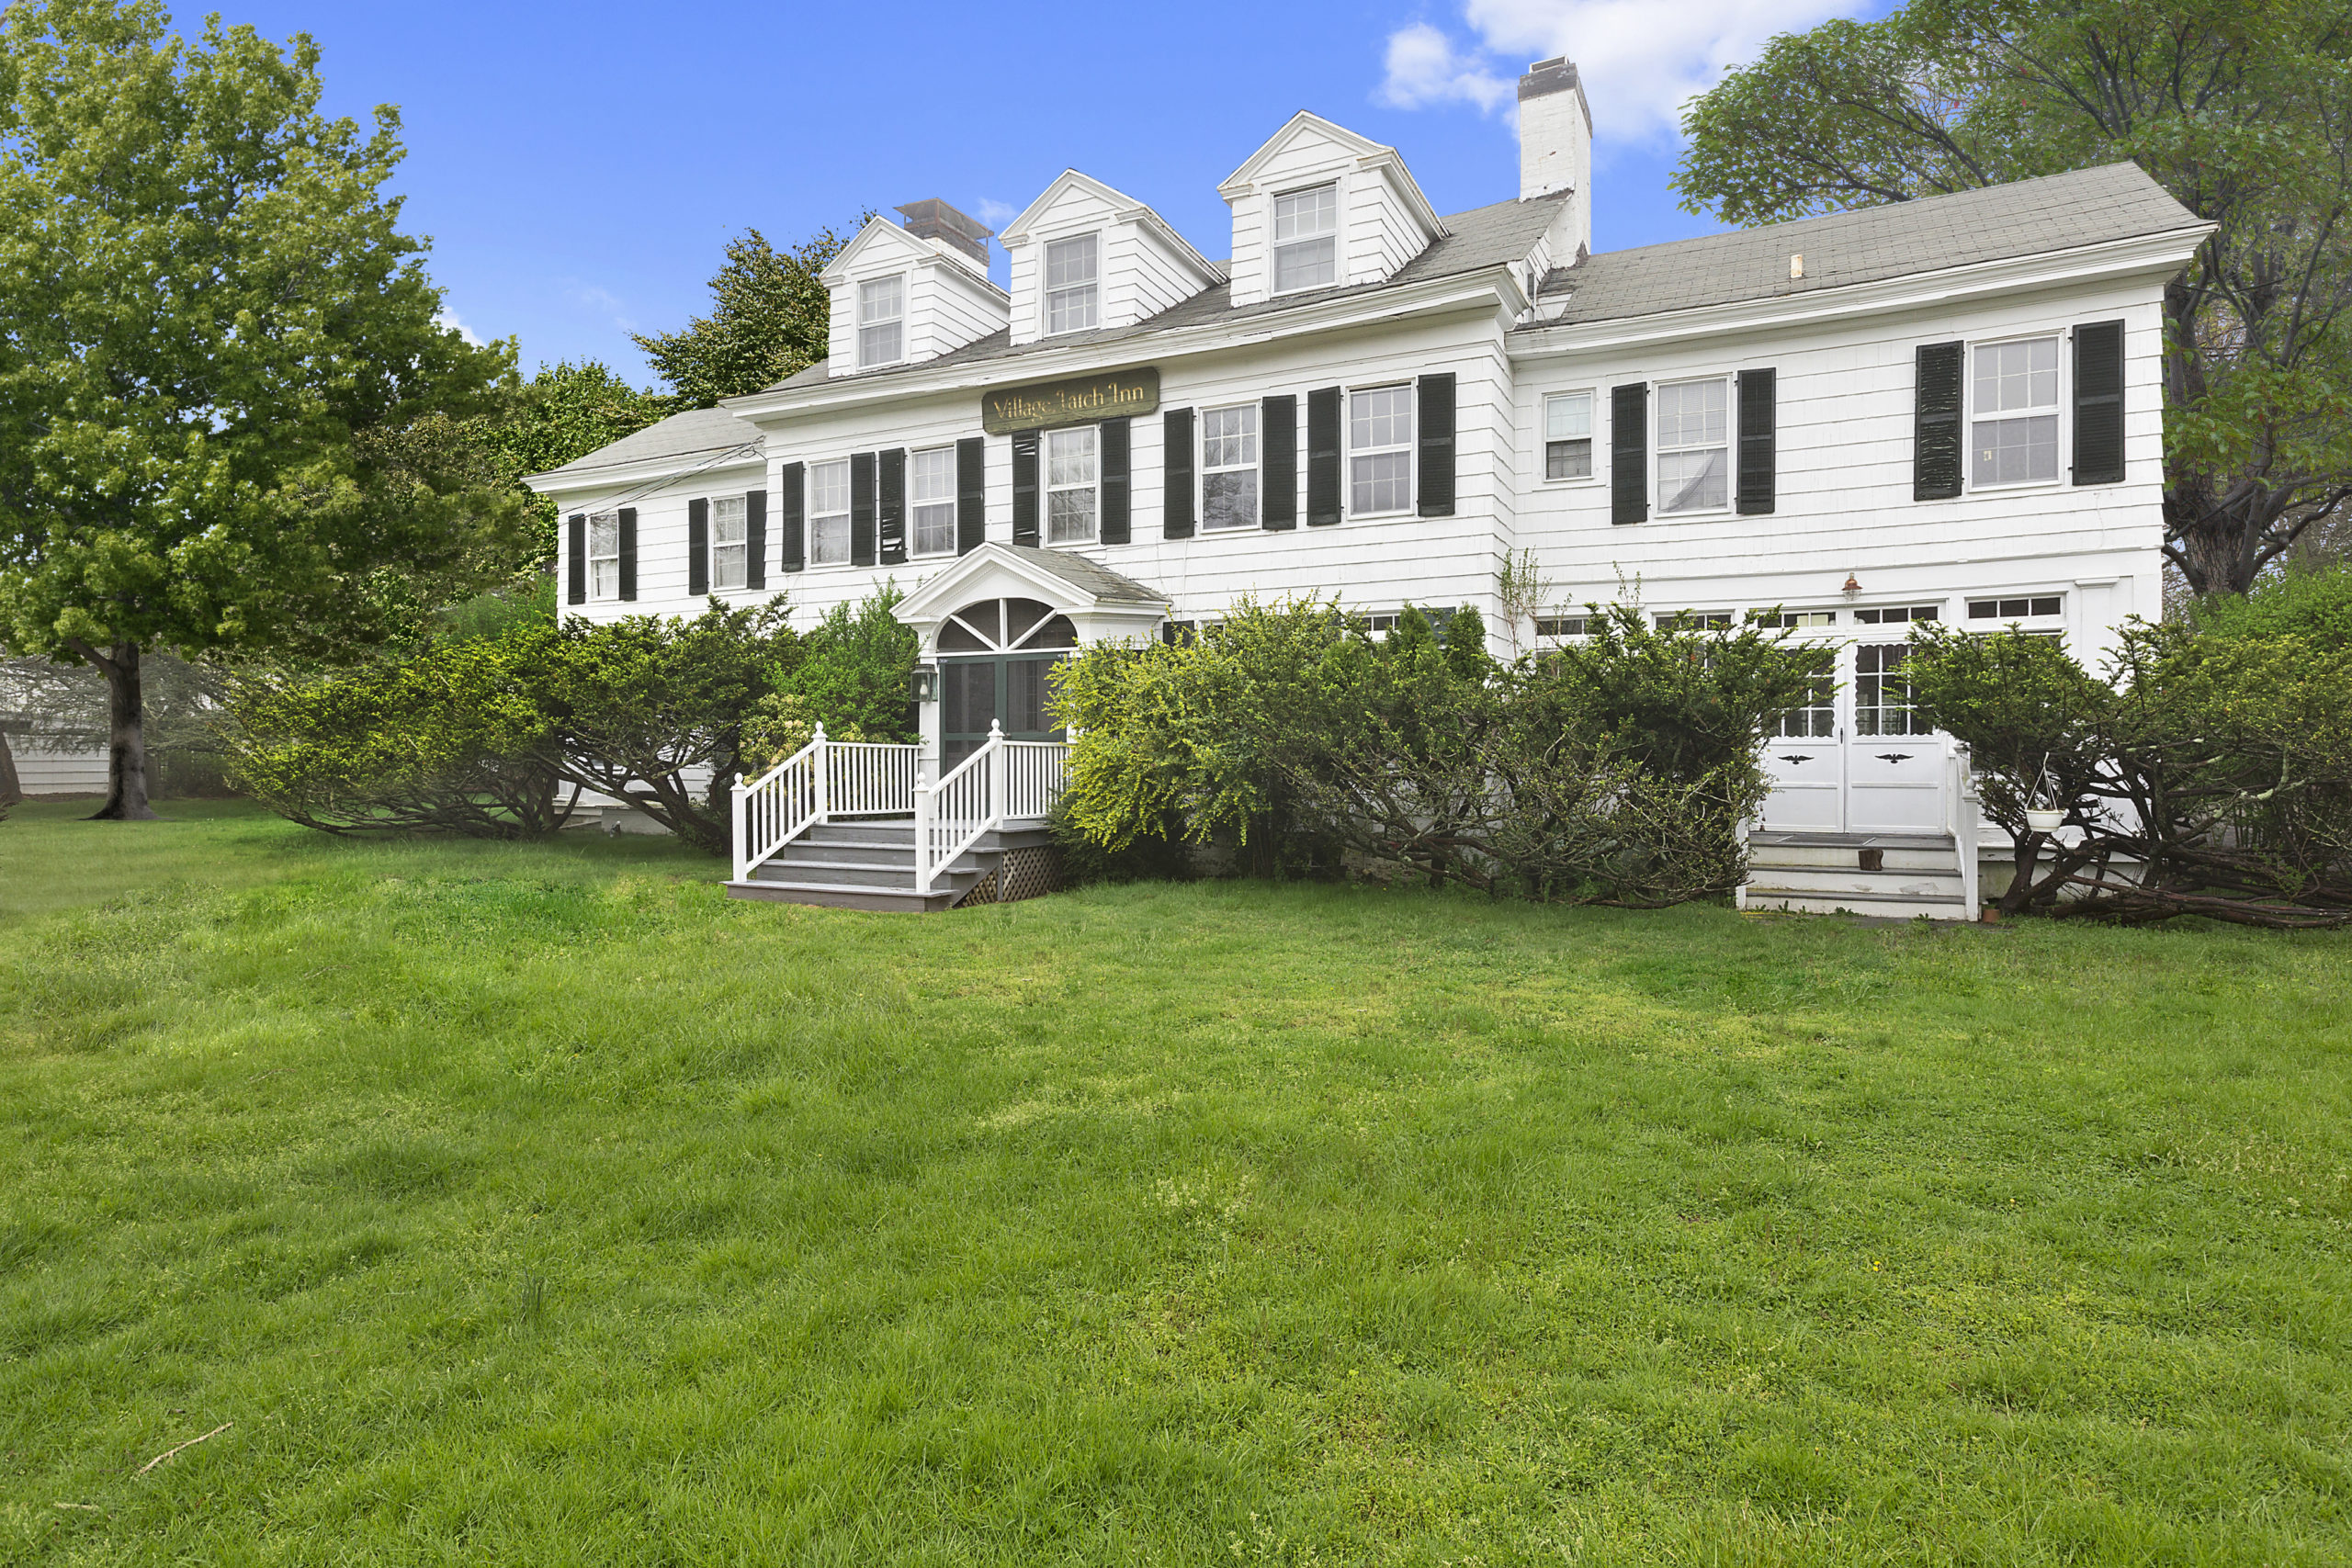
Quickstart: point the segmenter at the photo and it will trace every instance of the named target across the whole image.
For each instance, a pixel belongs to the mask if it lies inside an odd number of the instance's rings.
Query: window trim
[[[929,559],[954,557],[957,552],[957,477],[956,444],[952,443],[910,450],[908,459],[906,545],[909,558]],[[944,454],[947,491],[944,499],[923,500],[917,493],[922,459]],[[927,550],[917,547],[921,531],[921,513],[924,510],[944,508],[947,515],[947,543],[944,548]]]
[[[817,460],[807,463],[806,492],[807,566],[810,569],[853,566],[854,550],[851,521],[852,513],[850,459],[845,457],[835,459]],[[837,467],[840,471],[840,511],[820,512],[815,508],[819,470]],[[838,518],[842,525],[841,558],[837,560],[822,558],[819,553],[820,524]]]
[[[1040,544],[1046,547],[1067,548],[1101,543],[1101,440],[1099,425],[1090,423],[1052,428],[1041,433],[1038,483]],[[1091,438],[1091,462],[1092,470],[1091,479],[1084,485],[1054,483],[1052,446],[1055,436],[1082,434]],[[1093,498],[1089,513],[1091,531],[1081,538],[1057,540],[1053,537],[1054,525],[1052,497],[1057,493],[1069,493],[1083,490]]]
[[[748,587],[750,558],[748,499],[743,493],[715,495],[709,498],[710,512],[707,545],[707,566],[710,589],[713,592],[746,591]],[[736,510],[736,521],[742,536],[730,547],[722,546],[720,538],[720,508],[731,502]],[[739,551],[738,581],[731,583],[722,581],[719,567],[721,547],[731,547]]]
[[[1344,280],[1344,258],[1340,243],[1345,231],[1344,181],[1337,175],[1306,185],[1268,193],[1265,213],[1266,280],[1269,298],[1339,287]],[[1333,193],[1333,224],[1328,235],[1318,234],[1284,243],[1277,242],[1277,207],[1283,199],[1327,189]],[[1328,238],[1332,243],[1332,276],[1329,281],[1282,287],[1279,282],[1280,254],[1283,249]]]
[[[1103,319],[1102,277],[1104,267],[1103,231],[1092,230],[1040,241],[1037,265],[1039,337],[1059,336],[1099,329]],[[1080,241],[1092,241],[1092,277],[1083,285],[1071,285],[1057,290],[1049,281],[1053,247]],[[1080,286],[1090,291],[1092,300],[1092,321],[1081,326],[1055,327],[1051,324],[1054,295],[1072,292]]]
[[[1647,476],[1651,497],[1651,516],[1659,521],[1711,520],[1736,515],[1736,455],[1738,414],[1736,376],[1728,371],[1715,374],[1676,378],[1650,382]],[[1724,388],[1724,439],[1720,448],[1707,446],[1679,446],[1671,449],[1674,454],[1719,450],[1724,454],[1724,503],[1717,507],[1694,507],[1678,511],[1668,509],[1660,467],[1669,449],[1662,439],[1663,391],[1670,387],[1705,385],[1713,382]]]
[[[1555,389],[1541,392],[1538,410],[1540,424],[1537,445],[1540,468],[1536,482],[1546,485],[1567,486],[1595,485],[1602,481],[1599,455],[1599,389],[1595,387]],[[1549,472],[1550,423],[1549,413],[1552,400],[1579,395],[1587,399],[1588,436],[1588,472],[1583,476],[1552,477]]]
[[[876,277],[856,280],[853,326],[857,369],[881,368],[906,363],[908,351],[906,326],[907,304],[907,274],[902,272]],[[865,333],[869,329],[891,324],[898,328],[898,353],[890,358],[868,361],[865,356]],[[865,316],[865,292],[868,288],[887,282],[895,284],[898,289],[896,310],[891,316],[869,321]]]
[[[2062,326],[1964,341],[1962,391],[1963,415],[1962,494],[1979,492],[2004,494],[2064,486],[2070,479],[2069,414],[2071,388],[2071,355],[2068,352],[2074,329]],[[1975,478],[1975,434],[1979,418],[1974,407],[1975,357],[1981,349],[2046,340],[2055,344],[2054,400],[2046,414],[2053,420],[2056,463],[2051,479],[1979,483]],[[2021,411],[2007,411],[1986,418],[1996,421],[2046,417],[2039,407]]]
[[[1197,408],[1193,416],[1194,477],[1198,526],[1201,533],[1240,533],[1264,526],[1264,455],[1260,404],[1252,400]],[[1250,518],[1246,524],[1211,525],[1207,498],[1208,481],[1212,472],[1218,474],[1249,472],[1256,478]],[[1247,434],[1254,455],[1249,464],[1211,467],[1208,461],[1208,416],[1243,410],[1251,415]]]
[[[1342,387],[1341,416],[1342,427],[1341,518],[1364,521],[1418,517],[1419,446],[1418,377],[1408,377]],[[1358,395],[1391,390],[1404,392],[1410,432],[1403,442],[1358,451],[1353,443],[1353,400]],[[1359,512],[1355,506],[1354,460],[1361,456],[1380,456],[1400,451],[1408,459],[1403,487],[1405,499],[1397,508]]]
[[[620,508],[614,508],[604,512],[591,511],[585,514],[585,555],[588,598],[590,602],[618,602],[620,588]],[[610,554],[598,554],[596,550],[597,525],[600,519],[606,521],[611,528],[612,549]],[[598,564],[611,562],[611,587],[609,592],[600,592]]]

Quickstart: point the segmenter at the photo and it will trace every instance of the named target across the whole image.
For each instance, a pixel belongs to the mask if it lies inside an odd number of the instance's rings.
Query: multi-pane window
[[[1654,615],[1655,626],[1661,630],[1713,630],[1728,629],[1732,625],[1731,612],[1702,612],[1684,610],[1671,613],[1658,613]]]
[[[1994,599],[1972,599],[1967,603],[1969,619],[2017,620],[2059,615],[2063,611],[2063,595],[2039,595]]]
[[[1046,243],[1046,333],[1057,333],[1094,328],[1098,321],[1098,237],[1091,234]]]
[[[1092,426],[1046,432],[1047,542],[1056,544],[1091,541],[1096,537],[1097,430]]]
[[[1585,615],[1537,617],[1534,629],[1538,637],[1548,639],[1564,639],[1589,635],[1593,623],[1600,618]]]
[[[1753,623],[1764,627],[1798,628],[1827,626],[1837,625],[1837,611],[1800,611],[1764,615],[1752,617]]]
[[[2059,344],[2055,336],[1976,346],[1972,400],[1972,483],[1982,487],[2055,480],[2058,477]]]
[[[1259,521],[1258,410],[1257,404],[1204,411],[1200,418],[1201,451],[1202,522],[1205,529],[1226,529],[1255,526]]]
[[[1548,395],[1545,400],[1545,479],[1584,479],[1592,475],[1593,394],[1589,389]]]
[[[1934,604],[1861,608],[1853,612],[1857,623],[1871,625],[1896,625],[1916,622],[1933,622],[1940,619],[1940,606]]]
[[[741,589],[746,586],[747,547],[746,502],[743,496],[712,498],[710,504],[710,581],[714,589]]]
[[[1906,644],[1862,644],[1856,647],[1855,712],[1856,733],[1865,736],[1926,735],[1933,729],[1927,717],[1915,710],[1913,694],[1905,667],[1910,649]]]
[[[1657,389],[1657,468],[1659,512],[1666,514],[1722,510],[1728,505],[1729,382],[1723,378],[1701,381],[1666,384]]]
[[[1403,511],[1410,505],[1414,419],[1413,389],[1408,385],[1354,392],[1350,398],[1351,513],[1363,515]]]
[[[865,281],[859,285],[857,313],[858,363],[863,367],[896,363],[903,356],[903,299],[902,277],[895,276]]]
[[[811,464],[808,469],[809,560],[812,565],[846,564],[851,560],[852,547],[850,507],[850,464],[846,459]]]
[[[1804,704],[1784,712],[1778,733],[1784,738],[1828,738],[1836,734],[1835,701],[1838,684],[1836,677],[1837,650],[1821,649],[1813,668]]]
[[[914,452],[911,466],[911,552],[919,557],[952,553],[956,546],[956,449],[950,446]]]
[[[591,597],[600,600],[616,598],[619,592],[619,536],[618,515],[616,511],[589,513],[587,527],[587,557]]]
[[[1337,279],[1336,254],[1339,224],[1339,198],[1336,186],[1330,185],[1278,195],[1273,199],[1273,291],[1281,292],[1331,286]]]

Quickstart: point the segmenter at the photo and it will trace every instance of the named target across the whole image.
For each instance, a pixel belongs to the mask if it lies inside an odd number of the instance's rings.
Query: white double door
[[[1911,707],[1909,686],[1901,668],[1908,649],[1903,642],[1851,642],[1823,646],[1825,674],[1812,705],[1791,715],[1766,747],[1765,766],[1774,787],[1764,807],[1763,827],[1772,830],[1840,833],[1944,832],[1949,825],[1946,804],[1948,738],[1928,729]]]

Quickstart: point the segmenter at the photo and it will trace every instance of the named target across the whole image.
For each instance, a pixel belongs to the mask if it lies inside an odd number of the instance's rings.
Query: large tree
[[[1879,22],[1836,21],[1773,40],[1754,65],[1734,71],[1686,109],[1689,148],[1674,181],[1688,208],[1753,224],[1923,197],[2130,159],[2217,230],[2165,292],[2165,552],[2196,593],[2240,592],[2352,497],[2352,0],[1912,0]]]
[[[763,390],[828,355],[831,293],[819,275],[869,217],[865,213],[846,235],[827,227],[792,249],[778,252],[757,229],[748,230],[727,243],[722,268],[711,280],[711,314],[693,319],[682,331],[632,337],[684,407],[708,409],[723,398]]]
[[[140,656],[158,645],[185,651],[346,643],[379,633],[387,598],[368,587],[384,571],[432,574],[458,569],[521,513],[509,488],[486,483],[469,453],[418,432],[435,414],[467,419],[490,407],[512,371],[512,346],[476,347],[435,321],[442,302],[383,187],[401,155],[396,110],[378,108],[371,132],[321,114],[317,47],[300,34],[285,48],[212,18],[196,43],[176,36],[154,0],[19,0],[0,17],[0,647],[96,666],[110,689],[110,795],[100,817],[147,817]]]

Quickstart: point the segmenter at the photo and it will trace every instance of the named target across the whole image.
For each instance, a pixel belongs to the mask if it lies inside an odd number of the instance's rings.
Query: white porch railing
[[[741,881],[809,829],[838,817],[905,814],[914,809],[918,747],[910,744],[830,742],[820,723],[810,743],[752,782],[740,775],[733,791],[734,880]]]
[[[1962,919],[1973,922],[1981,918],[1981,871],[1982,805],[1973,773],[1970,748],[1954,740],[1948,750],[1947,812],[1962,883]]]
[[[1011,821],[1040,821],[1048,816],[1063,787],[1069,748],[1065,742],[1009,741],[992,721],[989,739],[934,785],[914,787],[915,842],[915,886],[918,895],[929,895],[939,874],[971,849],[981,837]]]

